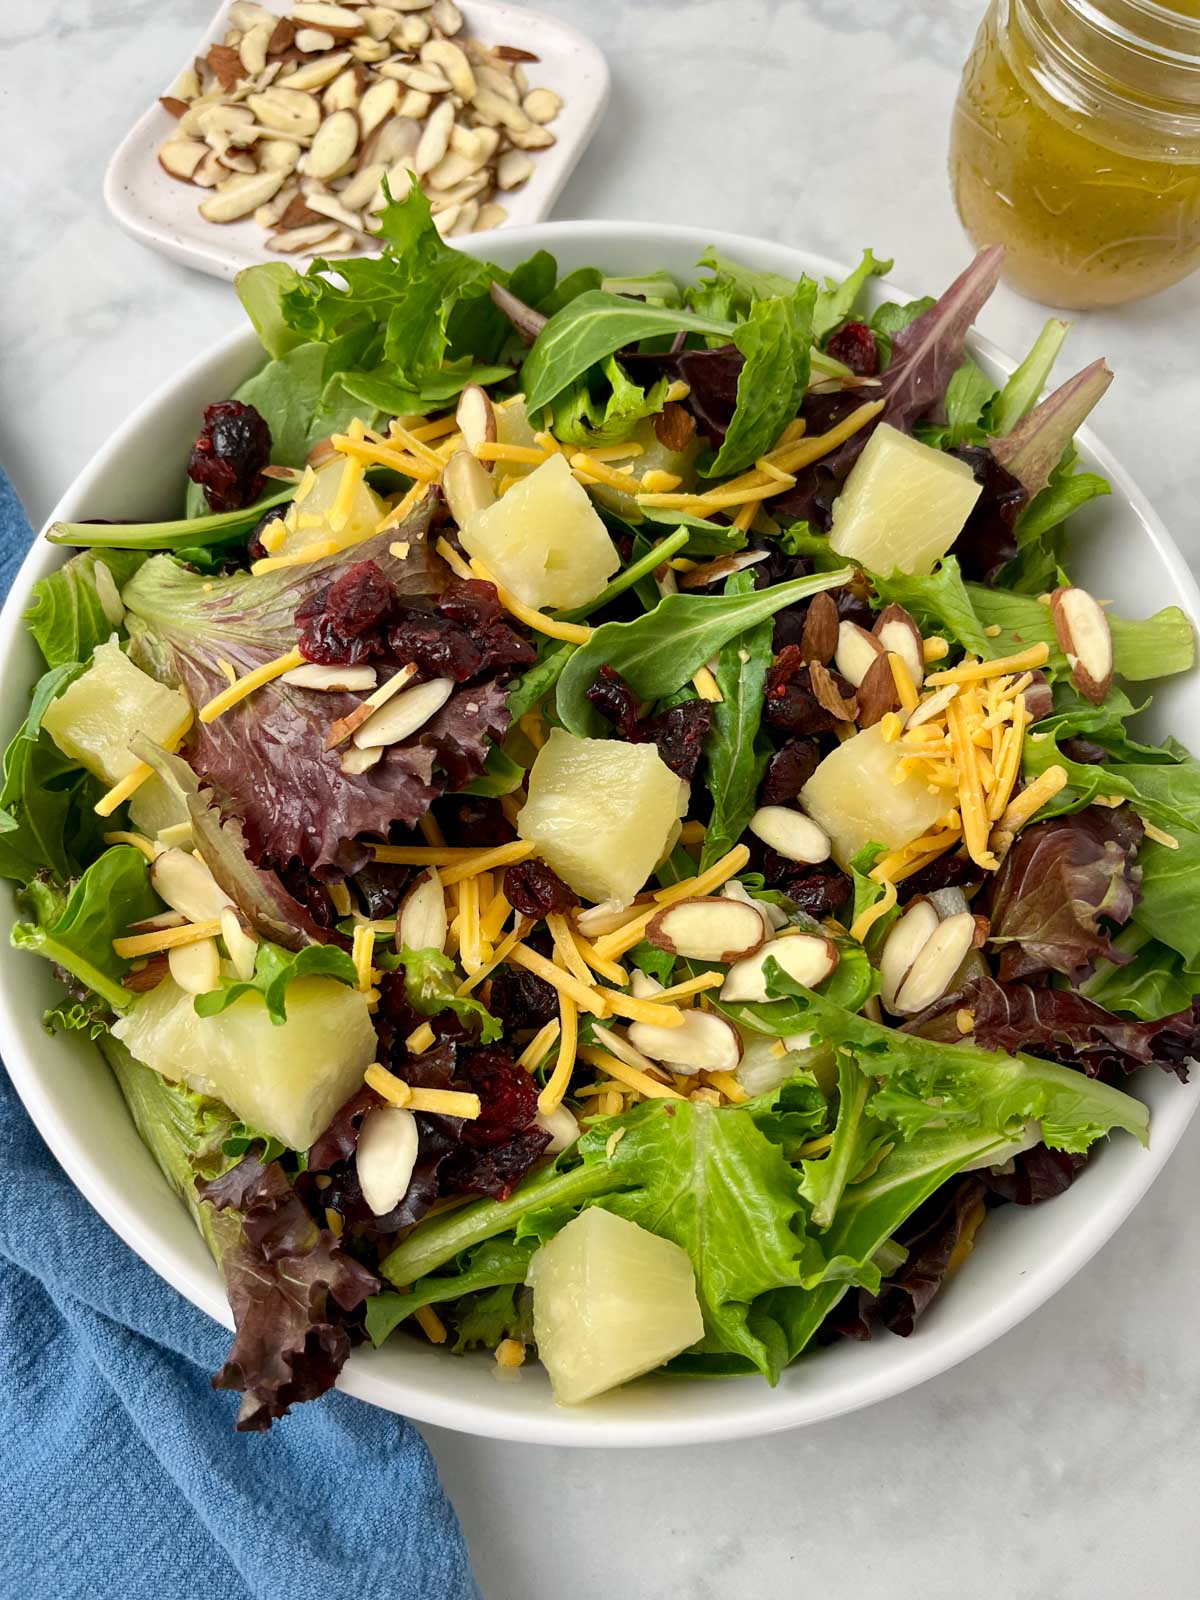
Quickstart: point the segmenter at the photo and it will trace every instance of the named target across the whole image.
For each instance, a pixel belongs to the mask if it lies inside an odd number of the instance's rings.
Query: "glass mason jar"
[[[964,71],[953,118],[949,164],[956,205],[967,232],[978,246],[999,242],[1007,247],[1005,277],[1016,289],[1042,302],[1080,309],[1107,306],[1145,297],[1179,280],[1200,264],[1200,0],[991,0]]]

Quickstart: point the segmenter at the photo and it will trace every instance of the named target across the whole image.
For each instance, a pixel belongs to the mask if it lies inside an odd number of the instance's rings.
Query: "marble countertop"
[[[1200,1123],[1195,1124],[1150,1195],[1116,1237],[1052,1303],[981,1355],[912,1393],[855,1416],[766,1440],[674,1453],[534,1450],[426,1430],[466,1528],[486,1599],[740,1600],[796,1592],[885,1593],[902,1600],[1021,1595],[1026,1600],[1176,1600],[1194,1594],[1200,1539],[1193,1494],[1200,1463],[1200,1229],[1196,1222]],[[983,0],[538,0],[593,35],[611,59],[615,92],[605,124],[558,204],[556,216],[659,219],[770,236],[850,260],[865,243],[896,256],[895,278],[918,292],[949,282],[966,255],[944,177],[947,128],[954,88]],[[209,0],[43,0],[39,6],[0,5],[0,138],[9,155],[3,187],[4,273],[0,307],[0,453],[36,524],[127,410],[240,318],[230,287],[173,265],[126,238],[106,216],[99,193],[103,166],[128,124],[161,87],[208,20]],[[1200,412],[1200,370],[1188,354],[1200,316],[1200,278],[1121,314],[1080,315],[1071,342],[1075,366],[1105,353],[1118,375],[1097,428],[1151,495],[1188,557],[1200,564],[1194,419]],[[1015,353],[1026,348],[1046,312],[1001,288],[981,318],[983,331]]]

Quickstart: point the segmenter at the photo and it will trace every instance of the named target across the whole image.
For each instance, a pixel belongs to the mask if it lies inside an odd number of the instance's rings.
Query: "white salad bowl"
[[[1146,1070],[1131,1085],[1151,1109],[1151,1148],[1120,1134],[1097,1153],[1072,1188],[1045,1206],[996,1210],[969,1261],[906,1340],[884,1333],[867,1345],[844,1342],[806,1354],[772,1390],[757,1377],[705,1382],[649,1377],[574,1410],[556,1407],[540,1367],[501,1375],[489,1353],[459,1358],[404,1335],[352,1354],[339,1383],[344,1391],[379,1407],[452,1429],[522,1442],[586,1446],[659,1446],[754,1436],[819,1421],[900,1393],[946,1370],[998,1338],[1065,1284],[1112,1235],[1155,1179],[1196,1109],[1198,1090],[1161,1071]],[[96,1050],[76,1035],[47,1036],[40,1020],[56,989],[47,964],[9,949],[0,956],[0,1050],[26,1107],[70,1177],[111,1226],[152,1268],[215,1320],[232,1327],[221,1279],[184,1207],[175,1199],[134,1129],[115,1081]],[[180,502],[184,463],[205,403],[227,396],[263,357],[248,327],[200,357],[141,406],[86,468],[56,508],[55,519],[149,519],[171,514]],[[1081,509],[1072,522],[1072,574],[1097,593],[1119,595],[1126,614],[1146,616],[1171,601],[1200,618],[1200,591],[1143,492],[1086,429],[1078,439],[1083,460],[1109,478],[1114,493]],[[709,244],[753,267],[785,274],[845,274],[839,264],[781,245],[683,227],[599,222],[552,224],[469,240],[467,250],[510,266],[542,246],[554,252],[564,270],[589,262],[613,272],[633,273],[661,267],[686,275]],[[29,554],[0,617],[0,668],[6,688],[6,730],[23,714],[24,692],[40,673],[35,647],[21,620],[34,582],[62,562],[65,552],[40,541]],[[1200,684],[1194,676],[1168,682],[1156,694],[1153,727],[1200,748]],[[996,377],[1013,365],[978,337],[972,353]]]

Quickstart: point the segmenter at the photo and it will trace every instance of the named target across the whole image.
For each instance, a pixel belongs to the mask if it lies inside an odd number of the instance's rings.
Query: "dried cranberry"
[[[567,912],[578,903],[577,896],[549,866],[536,858],[509,865],[504,878],[504,893],[510,904],[521,915],[541,919],[550,914]]]
[[[1111,759],[1110,754],[1103,746],[1080,736],[1071,736],[1062,740],[1059,745],[1060,751],[1074,761],[1081,764],[1103,764]]]
[[[527,1030],[537,1030],[559,1014],[556,990],[542,978],[521,968],[503,967],[492,980],[488,1009],[498,1019],[509,1036]]]
[[[968,856],[955,854],[944,854],[898,884],[899,898],[902,903],[916,896],[927,895],[946,887],[975,888],[982,884],[985,874]]]
[[[389,633],[389,647],[399,659],[415,662],[426,674],[451,677],[461,683],[479,674],[532,663],[536,655],[531,645],[511,628],[498,602],[494,585],[477,580],[455,581],[442,593],[435,612],[413,607],[402,607]]]
[[[458,1066],[456,1080],[480,1098],[480,1117],[464,1124],[463,1141],[479,1148],[500,1144],[533,1122],[537,1109],[538,1085],[532,1076],[526,1073],[504,1052],[494,1049],[480,1049],[465,1052]]]
[[[804,870],[784,881],[781,888],[804,912],[818,920],[831,916],[850,899],[852,886],[850,880],[835,868],[822,865]]]
[[[484,654],[478,643],[463,629],[439,613],[422,611],[414,607],[405,607],[388,631],[388,646],[399,660],[415,663],[422,673],[430,677],[449,677],[460,683],[477,674],[483,668]]]
[[[871,377],[877,374],[879,361],[878,350],[874,335],[866,322],[852,321],[846,323],[831,336],[826,347],[827,352],[832,358],[841,362],[857,375]]]
[[[815,738],[807,737],[789,741],[773,754],[769,760],[760,790],[760,802],[769,805],[781,804],[795,799],[821,760],[821,750]]]
[[[210,405],[205,409],[203,428],[192,449],[187,469],[189,478],[202,486],[210,508],[215,512],[237,510],[251,504],[260,494],[264,480],[262,470],[269,462],[272,441],[269,426],[254,406],[231,400]]]
[[[621,737],[627,740],[636,740],[640,718],[640,705],[631,687],[613,668],[605,663],[600,669],[585,696],[614,727]]]
[[[967,579],[991,584],[1002,569],[1017,553],[1015,523],[1029,496],[1024,486],[997,461],[989,449],[979,446],[962,446],[950,453],[969,465],[981,492],[950,552],[958,559],[963,576]]]
[[[327,664],[352,664],[383,653],[385,648],[381,630],[395,602],[395,592],[390,582],[374,562],[364,561],[353,564],[326,588],[313,595],[295,614],[301,652],[307,660]]]
[[[388,864],[372,863],[355,874],[352,881],[369,917],[376,919],[387,918],[394,914],[408,887],[412,874],[408,868]]]
[[[763,715],[768,725],[797,734],[813,734],[832,731],[838,720],[819,703],[812,688],[808,669],[798,645],[789,645],[781,653],[769,672],[766,684]]]
[[[469,1193],[483,1195],[500,1200],[507,1199],[537,1160],[543,1155],[552,1137],[550,1131],[534,1125],[514,1135],[504,1143],[483,1150],[464,1145],[449,1155],[440,1170],[440,1185],[443,1193]]]
[[[703,742],[711,727],[712,709],[708,702],[696,699],[675,706],[642,724],[638,736],[639,742],[653,742],[666,766],[679,777],[690,782],[701,757]]]

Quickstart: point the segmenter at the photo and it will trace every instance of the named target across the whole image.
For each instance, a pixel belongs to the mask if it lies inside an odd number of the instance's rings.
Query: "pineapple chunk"
[[[495,406],[496,438],[498,443],[530,449],[538,448],[534,429],[527,416],[523,394],[519,394]],[[536,468],[534,463],[507,462],[497,463],[496,471],[505,476],[527,477]]]
[[[804,808],[830,837],[834,858],[845,869],[856,852],[873,841],[893,851],[929,830],[954,803],[950,792],[939,789],[932,793],[923,777],[911,776],[896,784],[894,780],[903,751],[894,743],[885,742],[879,723],[846,740],[822,760],[800,793]]]
[[[704,1334],[691,1259],[681,1247],[599,1207],[591,1207],[565,1225],[530,1261],[527,1280],[533,1291],[534,1331],[539,1358],[548,1371],[556,1401],[564,1406],[580,1403],[654,1369],[697,1342]]]
[[[337,501],[346,465],[344,458],[336,457],[315,471],[313,483],[306,493],[300,494],[282,516],[287,532],[283,542],[268,553],[274,556],[291,555],[315,545],[333,541],[340,550],[363,541],[375,532],[384,515],[383,503],[360,476],[355,484],[344,525],[335,531],[329,523],[329,515]]]
[[[172,1081],[184,1081],[192,1090],[219,1098],[247,1125],[283,1141],[289,1148],[305,1151],[328,1126],[336,1110],[361,1086],[364,1071],[375,1058],[377,1042],[365,995],[329,977],[307,976],[291,981],[286,993],[287,1019],[283,1025],[272,1024],[261,994],[248,992],[218,1015],[201,1019],[194,1010],[193,997],[167,978],[137,1001],[112,1029],[137,1059]]]
[[[619,565],[619,556],[585,489],[575,480],[565,457],[556,454],[511,488],[499,501],[470,517],[461,532],[462,545],[523,603],[536,608],[574,608],[595,599]]]
[[[123,779],[139,762],[128,746],[139,733],[161,745],[177,734],[190,709],[185,694],[162,685],[132,663],[114,639],[96,647],[92,665],[47,708],[42,724],[62,753],[111,786]]]
[[[631,441],[642,446],[642,453],[627,460],[611,463],[616,470],[631,468],[633,477],[639,485],[641,480],[650,471],[663,471],[680,478],[683,490],[695,485],[695,462],[700,450],[701,440],[695,432],[683,450],[671,451],[657,439],[653,418],[646,418],[635,425],[629,436]],[[641,515],[633,494],[626,494],[606,484],[600,483],[589,489],[594,498],[624,518],[639,521]]]
[[[528,798],[517,819],[519,837],[535,845],[539,855],[580,895],[597,902],[611,899],[624,904],[632,900],[664,855],[686,809],[690,790],[663,762],[654,745],[579,738],[557,727],[537,756],[528,776]]]
[[[911,575],[927,575],[953,545],[981,491],[966,463],[924,444],[884,423],[876,428],[851,471],[834,506],[830,542],[833,551],[876,573],[899,571]]]

